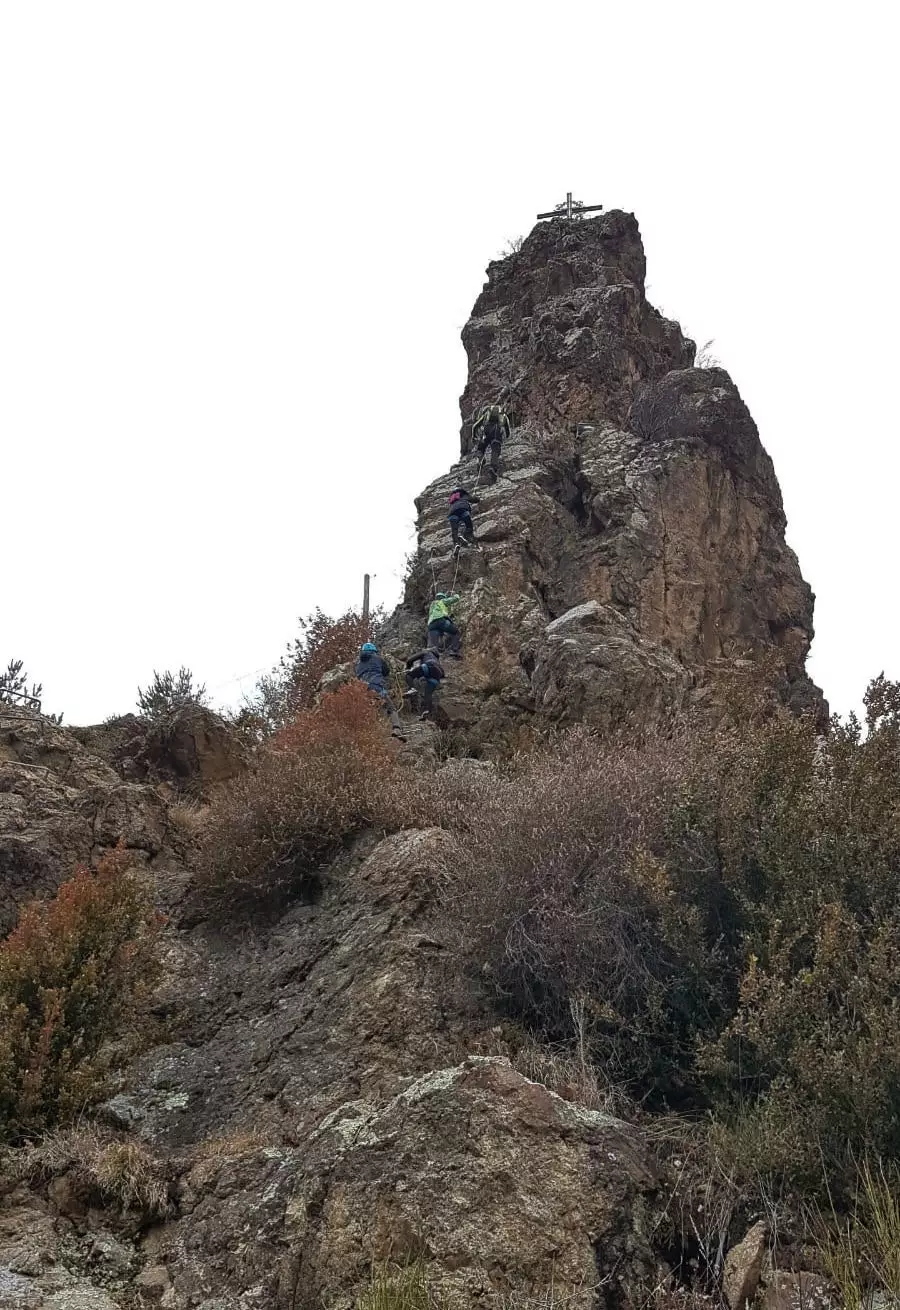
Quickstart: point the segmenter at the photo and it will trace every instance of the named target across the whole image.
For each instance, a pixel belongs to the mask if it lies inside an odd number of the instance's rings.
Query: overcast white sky
[[[297,614],[359,601],[364,571],[374,573],[374,600],[395,602],[412,534],[414,494],[455,459],[465,355],[458,339],[491,257],[565,194],[637,213],[647,250],[650,298],[700,342],[710,339],[750,405],[782,483],[792,544],[817,595],[813,673],[842,712],[880,668],[900,678],[897,560],[898,419],[893,387],[897,353],[896,48],[893,7],[885,3],[624,3],[510,0],[312,4],[274,0],[0,1],[0,559],[0,663],[16,654],[45,685],[45,705],[80,723],[130,709],[154,669],[189,664],[219,703],[237,701],[293,633]]]

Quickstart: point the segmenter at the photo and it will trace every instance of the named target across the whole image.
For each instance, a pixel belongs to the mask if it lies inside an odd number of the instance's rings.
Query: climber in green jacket
[[[427,647],[436,650],[441,650],[441,637],[446,637],[446,651],[453,658],[460,659],[461,634],[451,616],[460,599],[458,594],[449,595],[439,590],[430,605],[428,612]]]

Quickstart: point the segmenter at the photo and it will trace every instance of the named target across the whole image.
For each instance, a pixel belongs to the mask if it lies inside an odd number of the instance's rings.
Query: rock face
[[[50,893],[82,863],[93,864],[102,852],[121,840],[145,862],[159,854],[166,838],[167,820],[163,801],[151,787],[125,782],[105,763],[80,745],[71,733],[30,710],[0,703],[0,934],[8,932],[15,921],[17,906],[34,895]]]
[[[604,727],[659,719],[670,712],[713,700],[717,677],[740,661],[769,660],[776,691],[796,709],[824,713],[821,695],[804,673],[812,629],[813,598],[784,536],[786,522],[777,480],[750,414],[725,370],[693,368],[694,345],[645,301],[643,251],[635,218],[616,211],[588,221],[538,225],[517,253],[489,266],[487,283],[462,334],[469,358],[469,378],[460,403],[464,417],[503,392],[514,423],[513,437],[504,446],[501,480],[481,490],[473,521],[481,550],[452,555],[446,516],[450,491],[458,485],[474,486],[479,469],[467,423],[462,427],[462,460],[418,497],[418,555],[401,605],[386,629],[395,653],[422,641],[426,608],[433,588],[461,590],[466,659],[452,670],[442,702],[449,717],[487,744],[528,716],[556,723],[583,719]]]

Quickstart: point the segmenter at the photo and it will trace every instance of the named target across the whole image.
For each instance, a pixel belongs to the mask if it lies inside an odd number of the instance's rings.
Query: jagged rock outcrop
[[[208,797],[217,785],[235,776],[246,767],[246,753],[234,730],[220,715],[202,705],[190,704],[173,709],[169,713],[153,718],[131,714],[117,717],[100,724],[71,730],[79,741],[110,764],[126,779],[147,782],[168,782],[177,789],[196,797]]]
[[[426,605],[434,588],[462,590],[466,659],[451,671],[441,703],[449,716],[486,750],[525,717],[556,723],[583,719],[609,728],[711,702],[720,673],[741,661],[767,659],[778,694],[797,709],[825,713],[821,695],[806,676],[805,661],[811,639],[813,597],[784,538],[786,522],[775,472],[740,394],[724,369],[693,368],[694,345],[647,303],[644,292],[644,257],[635,218],[616,211],[593,220],[538,225],[517,253],[488,267],[488,282],[462,335],[469,357],[469,379],[461,401],[463,415],[504,392],[516,427],[504,450],[503,475],[496,485],[480,488],[475,524],[481,550],[452,556],[446,518],[449,493],[457,484],[473,485],[479,471],[465,423],[462,430],[462,460],[418,497],[418,553],[402,603],[385,630],[388,647],[397,653],[422,641]]]
[[[0,934],[8,932],[23,901],[35,895],[51,893],[80,863],[93,864],[104,851],[121,841],[147,862],[158,855],[166,842],[167,820],[164,804],[153,788],[123,781],[110,766],[81,746],[72,733],[33,711],[0,702]]]

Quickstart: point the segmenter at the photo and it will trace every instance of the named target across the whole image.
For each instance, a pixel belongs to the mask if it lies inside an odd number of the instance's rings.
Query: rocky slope
[[[452,556],[446,517],[449,492],[458,484],[474,486],[479,465],[464,421],[461,460],[418,497],[418,552],[401,605],[388,626],[387,639],[398,653],[424,637],[424,613],[434,588],[461,590],[467,654],[442,701],[449,718],[485,747],[527,719],[558,723],[583,719],[607,728],[714,702],[717,679],[736,663],[768,657],[771,681],[793,707],[825,713],[821,695],[804,672],[812,634],[813,597],[784,538],[786,521],[774,469],[738,391],[724,369],[693,368],[694,345],[647,303],[644,290],[645,258],[634,216],[615,212],[587,221],[538,225],[516,253],[489,266],[488,281],[463,332],[470,374],[460,404],[464,417],[503,392],[516,428],[504,450],[503,476],[495,486],[482,486],[474,525],[482,549]]]
[[[472,982],[462,979],[438,896],[453,861],[447,833],[435,829],[361,838],[324,873],[317,894],[273,921],[243,924],[228,935],[199,920],[188,899],[192,841],[182,795],[204,795],[243,766],[242,752],[218,720],[170,723],[161,734],[130,718],[73,734],[27,711],[0,705],[0,928],[7,929],[24,897],[53,889],[77,861],[92,861],[121,838],[154,882],[166,921],[166,977],[154,1003],[164,1037],[137,1062],[96,1116],[100,1131],[143,1147],[157,1160],[167,1202],[153,1214],[119,1210],[90,1187],[66,1153],[36,1181],[0,1174],[0,1310],[125,1310],[158,1304],[171,1310],[350,1310],[377,1261],[421,1256],[451,1306],[549,1305],[550,1288],[565,1289],[568,1310],[648,1305],[673,1257],[671,1182],[642,1133],[600,1108],[565,1100],[509,1063],[509,1036]],[[493,265],[464,336],[470,367],[462,413],[506,388],[515,423],[498,485],[484,488],[475,521],[483,550],[452,558],[445,516],[449,490],[477,474],[464,424],[461,461],[419,497],[419,551],[402,603],[386,628],[387,649],[404,655],[424,638],[424,612],[434,587],[460,586],[466,659],[451,668],[442,706],[470,752],[489,756],[531,725],[584,720],[609,728],[715,702],[717,677],[737,662],[762,658],[779,692],[797,708],[823,706],[803,667],[812,632],[812,598],[784,538],[785,520],[775,475],[745,405],[725,372],[692,368],[694,345],[645,301],[643,253],[635,219],[617,212],[587,222],[538,226],[517,254]],[[438,770],[487,770],[482,760],[439,761],[428,725],[416,726],[402,758]]]

